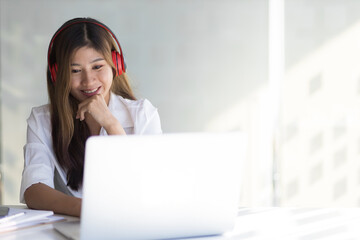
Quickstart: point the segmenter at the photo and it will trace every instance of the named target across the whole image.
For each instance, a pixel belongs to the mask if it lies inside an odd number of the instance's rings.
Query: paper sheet
[[[10,208],[9,215],[10,216],[17,213],[24,212],[25,214],[18,217],[5,222],[0,223],[0,233],[12,231],[19,229],[26,228],[39,225],[51,223],[65,220],[63,217],[53,216],[54,213],[51,211],[36,210],[28,209],[14,208]]]

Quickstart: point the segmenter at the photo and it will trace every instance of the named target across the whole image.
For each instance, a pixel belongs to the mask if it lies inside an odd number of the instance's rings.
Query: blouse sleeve
[[[54,188],[54,161],[55,157],[52,150],[50,119],[49,113],[43,108],[34,108],[32,111],[30,116],[27,120],[27,141],[24,147],[24,169],[22,174],[22,178],[20,192],[20,202],[25,204],[24,194],[25,190],[32,185],[38,183],[42,183]]]

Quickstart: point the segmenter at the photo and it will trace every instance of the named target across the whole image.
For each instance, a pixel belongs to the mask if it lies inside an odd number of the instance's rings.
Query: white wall
[[[4,186],[3,204],[18,204],[18,196],[23,160],[22,148],[25,142],[26,121],[32,106],[47,103],[47,97],[45,76],[47,47],[52,35],[62,23],[71,18],[81,16],[90,16],[98,19],[110,27],[117,36],[124,51],[129,74],[133,81],[134,90],[138,97],[147,97],[159,110],[164,132],[242,130],[249,133],[250,145],[249,158],[244,172],[245,182],[242,204],[246,205],[267,204],[271,203],[271,192],[263,192],[264,188],[269,189],[271,168],[262,165],[257,146],[259,138],[251,132],[257,133],[264,101],[259,97],[266,87],[267,79],[267,0],[222,0],[179,0],[135,1],[131,0],[119,1],[96,1],[0,0],[0,55],[1,130],[1,169]]]

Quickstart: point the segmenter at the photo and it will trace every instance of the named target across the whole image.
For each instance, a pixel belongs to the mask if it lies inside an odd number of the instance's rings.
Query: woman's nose
[[[83,73],[82,80],[82,84],[86,85],[87,84],[93,81],[94,81],[95,77],[94,74],[91,73],[91,71],[85,70],[81,72]]]

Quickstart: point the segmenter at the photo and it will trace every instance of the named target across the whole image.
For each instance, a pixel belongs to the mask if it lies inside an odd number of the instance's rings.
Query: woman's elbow
[[[38,184],[34,184],[27,188],[24,193],[24,197],[25,203],[28,207],[29,208],[35,209],[37,208],[36,203],[39,202],[39,199],[36,198],[39,196],[38,188],[39,190],[39,185],[41,185],[41,183],[36,183]]]

